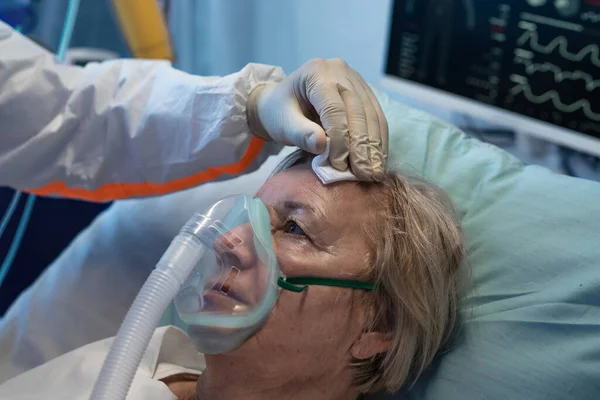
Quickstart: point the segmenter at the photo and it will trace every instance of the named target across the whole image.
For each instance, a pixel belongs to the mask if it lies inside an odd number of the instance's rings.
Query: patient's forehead
[[[339,182],[326,185],[322,184],[309,165],[299,165],[288,169],[272,177],[262,186],[257,195],[268,206],[280,202],[292,200],[308,203],[319,208],[330,217],[338,216],[342,218],[357,217],[367,211],[370,205],[371,195],[369,191],[355,182]]]

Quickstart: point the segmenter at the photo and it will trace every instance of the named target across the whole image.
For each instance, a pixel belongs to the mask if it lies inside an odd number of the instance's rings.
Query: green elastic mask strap
[[[312,285],[327,286],[349,288],[367,290],[375,290],[375,284],[371,282],[364,282],[356,280],[351,280],[331,278],[307,277],[279,277],[277,283],[280,288],[294,292],[299,293],[308,288],[308,285]]]

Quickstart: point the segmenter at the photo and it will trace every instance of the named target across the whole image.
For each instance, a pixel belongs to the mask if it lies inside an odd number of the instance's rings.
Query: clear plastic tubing
[[[95,383],[90,400],[125,400],[138,367],[154,332],[162,316],[186,279],[201,258],[204,248],[200,241],[194,234],[193,226],[197,226],[199,216],[194,216],[174,239],[144,284],[126,315],[102,367],[100,374]]]

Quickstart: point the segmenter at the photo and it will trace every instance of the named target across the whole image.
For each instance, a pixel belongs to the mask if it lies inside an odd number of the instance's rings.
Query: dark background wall
[[[39,275],[61,252],[81,230],[85,228],[97,215],[109,206],[109,204],[97,204],[78,201],[44,198],[37,198],[32,215],[18,252],[14,260],[12,267],[0,289],[0,315],[4,314],[6,310],[17,296],[35,280]],[[27,196],[21,196],[18,207],[0,242],[0,260],[3,260],[9,248],[18,225]],[[4,213],[13,195],[14,191],[7,188],[0,188],[0,216]]]

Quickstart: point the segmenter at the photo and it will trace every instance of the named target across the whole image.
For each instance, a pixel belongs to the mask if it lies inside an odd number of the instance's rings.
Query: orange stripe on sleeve
[[[72,198],[96,202],[101,202],[136,197],[167,194],[196,186],[215,179],[223,174],[239,175],[248,168],[257,157],[265,141],[257,137],[252,137],[248,147],[240,160],[234,163],[217,167],[212,167],[187,177],[178,178],[168,182],[162,183],[141,182],[137,183],[109,183],[92,190],[68,187],[65,182],[60,181],[51,183],[38,189],[26,190],[26,192],[40,196],[55,195],[68,198]]]

